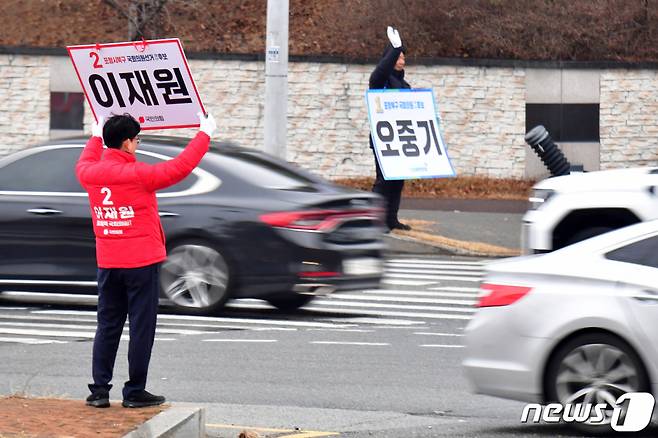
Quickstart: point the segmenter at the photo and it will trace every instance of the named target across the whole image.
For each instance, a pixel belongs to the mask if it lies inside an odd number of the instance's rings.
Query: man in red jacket
[[[76,175],[88,194],[96,240],[96,253],[98,268],[98,292],[97,329],[93,345],[92,374],[94,383],[88,386],[92,394],[86,400],[87,405],[98,407],[109,407],[109,394],[117,350],[125,321],[128,316],[130,340],[128,349],[129,379],[124,385],[122,406],[127,407],[143,407],[161,404],[166,398],[150,394],[145,389],[148,369],[155,333],[159,292],[159,264],[166,259],[165,239],[159,217],[155,192],[179,182],[192,172],[209,148],[210,137],[216,128],[214,117],[200,115],[200,131],[175,159],[154,165],[136,161],[135,152],[139,144],[140,124],[128,114],[110,117],[104,125],[102,118],[92,126],[92,136],[83,150],[76,167]],[[107,148],[103,150],[103,140]]]

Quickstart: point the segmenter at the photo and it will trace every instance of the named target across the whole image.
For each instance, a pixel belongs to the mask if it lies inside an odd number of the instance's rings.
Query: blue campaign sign
[[[378,89],[366,91],[366,98],[371,134],[377,159],[385,179],[390,180],[425,178],[454,177],[455,173],[449,158],[441,133],[432,89]]]

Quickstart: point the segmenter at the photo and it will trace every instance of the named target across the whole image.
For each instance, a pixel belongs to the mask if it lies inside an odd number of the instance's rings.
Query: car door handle
[[[633,298],[639,301],[654,303],[658,304],[658,291],[650,290],[642,290],[640,294],[633,295]]]
[[[52,209],[46,208],[36,208],[34,209],[29,209],[26,211],[33,214],[42,215],[53,215],[62,214],[63,212],[59,210]]]
[[[162,217],[176,217],[180,215],[178,213],[163,211],[159,211],[159,216]]]

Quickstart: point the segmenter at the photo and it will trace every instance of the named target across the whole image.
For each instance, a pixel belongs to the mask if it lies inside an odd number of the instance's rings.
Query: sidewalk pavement
[[[521,224],[527,205],[526,201],[464,200],[403,199],[399,215],[400,221],[413,227],[411,231],[396,230],[387,237],[390,252],[426,254],[449,254],[486,257],[506,257],[520,254]]]
[[[25,438],[40,437],[78,437],[119,438],[158,437],[205,438],[205,417],[203,409],[177,404],[141,410],[121,409],[119,401],[115,401],[110,409],[87,408],[82,400],[40,399],[13,397],[0,397],[0,438],[17,437]],[[484,257],[498,257],[511,256],[519,254],[521,222],[527,204],[522,201],[499,201],[403,199],[399,217],[401,221],[412,226],[412,231],[396,231],[388,235],[389,251],[399,253],[422,254],[449,254]]]

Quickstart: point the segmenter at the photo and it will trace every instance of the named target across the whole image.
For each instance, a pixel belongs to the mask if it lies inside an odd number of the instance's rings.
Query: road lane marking
[[[445,263],[440,264],[420,263],[416,264],[414,263],[392,262],[387,262],[386,265],[388,267],[404,268],[417,269],[448,269],[454,271],[483,271],[484,267],[483,266],[465,265],[445,264]]]
[[[15,326],[40,328],[51,328],[74,329],[88,329],[95,332],[96,326],[69,324],[59,324],[41,323],[27,322],[23,323],[15,322],[6,322],[0,321],[0,326]],[[209,332],[194,330],[171,329],[156,327],[156,333],[169,334],[194,335],[205,334]]]
[[[423,325],[426,323],[419,321],[415,321],[396,319],[386,318],[356,317],[352,318],[343,318],[339,319],[333,318],[326,318],[326,320],[330,321],[353,322],[357,324],[372,324],[382,326],[391,326],[389,328],[417,328],[408,326],[414,326]]]
[[[428,281],[406,280],[386,279],[382,279],[381,283],[402,286],[425,286],[438,283],[433,281],[427,282]]]
[[[480,282],[483,277],[465,277],[457,276],[429,275],[411,274],[389,273],[385,273],[384,278],[394,278],[415,279],[438,280],[452,281],[473,282]]]
[[[361,300],[372,301],[397,302],[427,304],[447,304],[462,305],[467,307],[476,304],[477,300],[464,300],[442,299],[419,298],[411,297],[398,298],[396,297],[383,296],[361,295],[344,293],[340,293],[331,297],[332,299],[341,300]]]
[[[473,313],[478,309],[467,307],[452,307],[432,306],[410,305],[403,305],[399,304],[397,305],[377,303],[365,302],[341,301],[317,300],[316,305],[335,306],[362,307],[370,308],[383,308],[407,310],[431,310],[452,312],[465,313]]]
[[[54,344],[52,343],[61,344],[65,344],[69,341],[53,340],[46,339],[30,338],[20,338],[0,337],[0,342],[32,344],[36,345],[41,344]]]
[[[305,310],[335,314],[336,313],[356,315],[384,316],[391,317],[400,317],[432,319],[444,319],[451,320],[455,319],[468,320],[472,319],[472,315],[462,315],[442,313],[405,312],[395,311],[373,311],[365,309],[339,309],[322,307],[306,306]],[[419,322],[416,324],[424,324],[423,322]]]
[[[422,345],[418,345],[421,347],[438,348],[465,348],[465,346],[463,345],[440,344],[439,344],[426,344]]]
[[[455,261],[445,260],[427,259],[413,258],[395,258],[391,259],[387,259],[387,263],[393,262],[394,263],[424,264],[438,265],[442,264],[449,265],[455,265],[478,266],[483,266],[487,264],[490,260],[483,259],[478,261],[463,261],[457,260]]]
[[[325,331],[338,332],[348,332],[367,333],[371,333],[375,332],[375,330],[365,329],[338,329],[316,328],[309,328],[311,329],[307,329],[307,331],[320,331],[327,332]]]
[[[256,319],[221,317],[203,317],[187,315],[180,315],[158,314],[158,320],[175,320],[190,321],[240,323],[264,325],[285,325],[301,327],[313,327],[344,328],[353,327],[355,324],[338,324],[332,323],[279,320]],[[96,311],[75,311],[53,310],[35,310],[30,313],[37,314],[77,315],[96,315]],[[270,309],[274,307],[262,304],[260,308],[265,308]]]
[[[360,342],[353,342],[331,341],[311,341],[308,343],[312,344],[335,345],[341,345],[364,346],[390,346],[390,343],[382,343]]]
[[[442,287],[430,288],[430,290],[443,291],[464,292],[474,292],[479,293],[481,288],[465,287],[443,286]]]
[[[443,297],[466,298],[478,298],[478,294],[472,293],[446,292],[434,292],[436,291],[428,292],[405,291],[401,290],[391,290],[382,289],[378,290],[369,290],[361,291],[361,293],[366,294],[370,294],[391,295],[400,297],[407,296],[432,297]],[[333,297],[339,296],[338,294]]]
[[[268,339],[202,339],[202,342],[225,342],[238,343],[242,342],[247,343],[273,343],[278,342],[278,340]]]
[[[395,268],[386,268],[384,273],[397,273],[420,274],[443,275],[459,275],[473,277],[480,277],[483,275],[481,271],[474,272],[466,271],[462,272],[458,272],[454,270],[425,269]]]
[[[240,330],[259,331],[297,331],[299,328],[287,327],[251,327],[243,325],[213,324],[188,323],[183,322],[179,323],[175,322],[163,322],[159,321],[156,326],[183,327],[205,328],[216,329]],[[96,326],[96,319],[86,318],[59,317],[47,315],[43,316],[21,315],[6,315],[0,314],[0,321],[5,320],[16,320],[47,321],[74,322],[84,322],[92,324]],[[203,333],[211,333],[214,331],[203,331]],[[128,322],[125,326],[129,326]]]
[[[444,333],[424,332],[416,332],[413,334],[418,335],[435,336],[454,337],[462,337],[465,335],[464,334]]]

